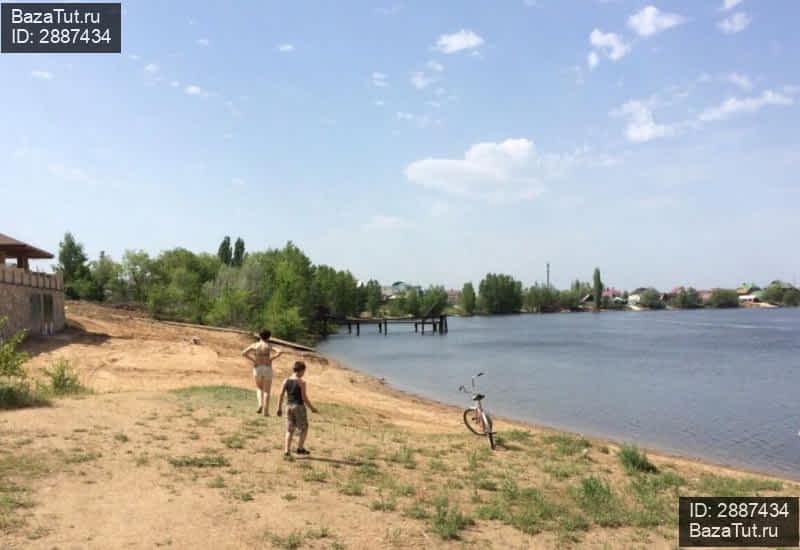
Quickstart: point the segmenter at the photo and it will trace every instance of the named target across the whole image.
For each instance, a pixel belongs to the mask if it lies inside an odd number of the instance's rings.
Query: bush
[[[782,305],[789,307],[796,307],[800,306],[800,290],[794,289],[790,289],[784,292],[783,297],[781,301]]]
[[[713,290],[708,302],[712,307],[719,308],[732,308],[739,307],[739,298],[737,293],[735,290],[723,289],[718,288]]]
[[[32,388],[28,382],[27,375],[24,365],[28,358],[27,354],[21,352],[17,349],[25,334],[21,332],[5,339],[0,339],[0,409],[11,409],[43,405],[47,404],[47,400]],[[5,318],[0,318],[0,332],[4,328],[7,322]]]
[[[44,370],[44,374],[49,380],[48,391],[55,395],[72,395],[85,392],[86,388],[81,383],[77,374],[69,361],[63,359],[56,362],[52,368]]]
[[[618,455],[621,463],[627,472],[630,474],[638,472],[649,473],[655,473],[659,471],[656,466],[650,462],[645,453],[634,446],[627,445],[623,445]]]
[[[641,293],[639,303],[640,306],[645,307],[651,309],[663,309],[665,305],[661,298],[660,294],[657,290],[650,288]]]
[[[304,320],[303,320],[297,307],[294,307],[269,316],[267,324],[273,335],[279,338],[291,341],[298,341],[303,339],[306,333]]]

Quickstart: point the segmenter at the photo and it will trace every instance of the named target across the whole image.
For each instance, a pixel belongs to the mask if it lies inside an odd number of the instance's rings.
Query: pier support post
[[[425,334],[425,323],[424,319],[421,323],[421,333],[424,334]]]
[[[383,325],[381,319],[380,321],[379,319],[378,324],[379,333],[382,333],[382,329]]]
[[[349,320],[348,323],[348,334],[352,334],[352,324]]]
[[[356,328],[357,336],[360,336],[360,322],[357,321],[356,324]]]
[[[384,320],[384,335],[388,335],[388,321],[386,320]]]
[[[415,321],[414,326],[415,333],[418,332],[418,322],[417,324]]]

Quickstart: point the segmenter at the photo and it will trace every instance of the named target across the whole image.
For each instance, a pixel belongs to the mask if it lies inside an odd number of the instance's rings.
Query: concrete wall
[[[30,334],[41,334],[49,328],[45,321],[51,320],[53,332],[61,331],[65,325],[63,281],[60,274],[53,275],[36,273],[20,269],[0,266],[0,318],[7,318],[7,324],[0,332],[1,338],[25,329]],[[46,304],[50,299],[45,297],[52,297],[52,318],[48,319],[48,308]]]

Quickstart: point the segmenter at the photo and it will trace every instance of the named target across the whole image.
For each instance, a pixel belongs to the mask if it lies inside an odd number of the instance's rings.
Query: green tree
[[[474,315],[476,307],[476,297],[474,287],[472,282],[468,282],[463,285],[460,300],[460,305],[463,313],[470,316]]]
[[[420,315],[421,309],[421,304],[419,295],[418,291],[414,287],[405,293],[405,312],[415,317]]]
[[[83,244],[78,242],[70,232],[67,232],[59,245],[59,269],[63,275],[65,287],[65,292],[67,296],[74,299],[81,298],[81,295],[90,293],[87,289],[91,286],[89,269],[87,265],[88,258],[84,250]]]
[[[763,290],[760,297],[762,301],[775,305],[778,305],[782,303],[784,298],[784,291],[782,287],[779,283],[771,283],[767,288]]]
[[[377,316],[380,310],[382,299],[382,293],[380,283],[375,280],[369,280],[365,286],[366,302],[366,308],[373,317]]]
[[[640,294],[639,305],[651,309],[663,309],[665,305],[662,299],[660,292],[653,288],[648,288]]]
[[[122,278],[126,283],[131,298],[135,301],[141,303],[146,303],[148,299],[147,293],[151,277],[151,261],[147,253],[141,250],[126,250],[123,256],[121,267]]]
[[[716,308],[734,308],[739,307],[739,300],[737,292],[735,290],[718,288],[713,290],[709,299],[709,305]]]
[[[694,309],[702,306],[699,294],[693,287],[686,288],[681,287],[673,298],[671,299],[670,304],[673,307],[681,309]]]
[[[235,242],[232,260],[232,265],[240,268],[243,264],[245,255],[245,244],[243,240],[239,236]]]
[[[220,244],[218,249],[217,256],[222,263],[227,265],[231,265],[233,256],[233,253],[231,247],[231,241],[229,236],[225,236],[223,240]]]
[[[604,286],[602,282],[599,268],[595,268],[593,275],[593,289],[594,307],[596,311],[600,310],[602,302],[602,297]]]
[[[524,300],[527,311],[538,313],[551,313],[560,310],[559,296],[560,292],[551,286],[535,284],[527,289]]]
[[[480,309],[486,313],[491,314],[501,314],[518,313],[522,307],[522,284],[509,275],[488,273],[484,278],[479,285],[479,296],[478,300]]]
[[[89,267],[91,278],[94,284],[92,289],[93,295],[87,298],[102,301],[108,297],[124,298],[126,291],[126,286],[121,278],[122,266],[116,262],[102,250],[97,261],[90,262]]]
[[[441,315],[445,310],[448,304],[448,294],[443,286],[429,286],[422,294],[420,301],[420,313],[425,316],[434,317]]]
[[[800,306],[800,289],[793,288],[786,290],[783,294],[781,303],[785,306],[790,307],[796,307]]]

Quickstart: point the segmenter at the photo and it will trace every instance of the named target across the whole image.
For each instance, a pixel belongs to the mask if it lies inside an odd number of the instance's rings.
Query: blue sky
[[[544,278],[546,261],[551,263],[554,283],[562,286],[600,266],[607,284],[620,287],[693,285],[703,287],[799,277],[800,70],[800,35],[796,31],[800,3],[788,0],[701,1],[521,0],[430,2],[193,2],[123,1],[123,53],[119,55],[1,55],[0,201],[4,205],[0,231],[54,251],[65,230],[75,233],[93,257],[103,249],[118,259],[128,247],[156,252],[176,246],[213,252],[224,235],[243,236],[249,249],[275,248],[292,239],[317,262],[350,269],[357,277],[459,286],[490,271],[511,273],[528,285]]]

